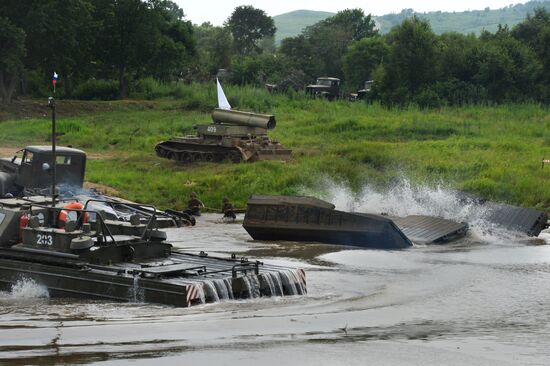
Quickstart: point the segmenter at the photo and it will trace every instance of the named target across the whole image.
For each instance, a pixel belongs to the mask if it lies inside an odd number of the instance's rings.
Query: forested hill
[[[329,12],[305,10],[297,10],[291,12],[279,15],[273,17],[273,19],[277,28],[276,38],[277,42],[285,38],[295,36],[301,33],[304,28],[336,14]]]
[[[461,33],[474,33],[478,34],[484,29],[494,32],[500,24],[506,24],[510,27],[521,22],[528,14],[532,14],[536,8],[543,7],[550,10],[550,0],[542,1],[531,1],[524,4],[511,5],[504,8],[493,10],[488,9],[459,12],[441,12],[415,13],[413,9],[405,9],[396,14],[391,14],[375,17],[376,21],[380,28],[381,33],[387,33],[392,27],[401,23],[405,19],[415,14],[430,21],[433,31],[437,34],[451,31]],[[277,42],[285,38],[298,35],[306,27],[335,14],[333,13],[318,11],[299,10],[279,15],[273,17],[277,29],[276,38]]]
[[[445,32],[472,33],[479,34],[481,31],[486,30],[493,32],[497,30],[499,24],[507,24],[510,28],[524,20],[527,14],[533,14],[535,9],[542,7],[550,10],[550,0],[544,1],[531,1],[524,4],[518,4],[494,10],[489,9],[460,12],[440,12],[416,13],[419,17],[427,19],[430,23],[435,34],[441,34]],[[390,14],[375,18],[382,33],[386,33],[393,27],[401,23],[404,19],[412,16],[415,12],[411,9],[404,9],[400,14]]]

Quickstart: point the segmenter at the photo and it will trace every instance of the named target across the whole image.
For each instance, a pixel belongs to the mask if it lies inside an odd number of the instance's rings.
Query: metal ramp
[[[503,204],[494,204],[489,210],[487,220],[500,226],[502,226],[510,230],[521,232],[531,236],[538,236],[540,232],[547,227],[548,216],[545,212],[533,209],[519,207]]]
[[[468,229],[468,225],[464,223],[460,223],[450,220],[435,217],[416,215],[413,215],[401,218],[397,217],[392,219],[402,232],[413,242],[419,244],[445,243],[462,237],[466,235]]]

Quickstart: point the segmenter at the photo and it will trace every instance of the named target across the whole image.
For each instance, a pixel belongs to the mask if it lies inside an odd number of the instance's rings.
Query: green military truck
[[[18,151],[12,158],[0,158],[0,197],[10,194],[14,196],[18,196],[26,189],[47,189],[51,187],[52,177],[52,146],[29,146]],[[57,184],[62,187],[82,188],[84,180],[86,165],[86,153],[80,150],[68,147],[56,147],[56,176]]]
[[[339,99],[341,95],[340,94],[340,90],[341,80],[337,78],[331,77],[318,77],[315,84],[311,84],[306,86],[305,93],[314,97],[320,97],[325,98],[329,100]]]

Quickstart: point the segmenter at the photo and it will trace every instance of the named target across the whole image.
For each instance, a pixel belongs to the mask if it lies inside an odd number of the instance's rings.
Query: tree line
[[[299,89],[319,76],[331,76],[341,78],[347,91],[358,90],[366,80],[375,80],[368,100],[378,100],[387,105],[405,105],[410,103],[431,107],[477,103],[498,103],[532,101],[550,104],[550,13],[541,8],[512,28],[500,25],[496,32],[483,32],[479,35],[453,33],[435,34],[427,20],[411,15],[385,35],[380,35],[372,17],[359,9],[348,9],[304,29],[300,35],[284,39],[278,47],[274,43],[275,27],[273,20],[263,10],[248,6],[237,7],[221,27],[206,23],[195,25],[185,19],[184,11],[170,0],[4,0],[0,5],[0,96],[5,103],[17,95],[47,95],[48,79],[54,69],[60,74],[60,94],[69,97],[86,97],[85,87],[92,85],[91,95],[106,95],[112,98],[123,98],[136,89],[145,77],[164,82],[200,82],[212,80],[220,68],[228,71],[224,82],[243,84],[285,83]]]
[[[2,0],[0,8],[0,96],[5,103],[17,92],[25,94],[43,94],[48,85],[47,80],[55,70],[60,76],[60,93],[71,97],[79,84],[91,79],[117,80],[118,96],[123,98],[127,95],[128,81],[147,76],[166,81],[173,80],[187,67],[196,53],[192,24],[184,19],[184,12],[174,2],[159,0]]]

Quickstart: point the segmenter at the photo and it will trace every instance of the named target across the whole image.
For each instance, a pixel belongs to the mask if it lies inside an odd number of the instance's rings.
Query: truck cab
[[[29,146],[17,152],[15,156],[11,158],[0,159],[0,197],[8,194],[18,195],[25,189],[34,189],[49,188],[52,181],[52,150],[51,146]],[[86,155],[83,151],[77,149],[66,147],[58,147],[56,150],[56,178],[57,184],[61,187],[82,188],[85,173]]]
[[[315,84],[308,85],[306,88],[306,93],[316,97],[322,97],[326,98],[330,100],[336,99],[340,97],[340,86],[341,80],[337,78],[331,77],[318,77]]]

